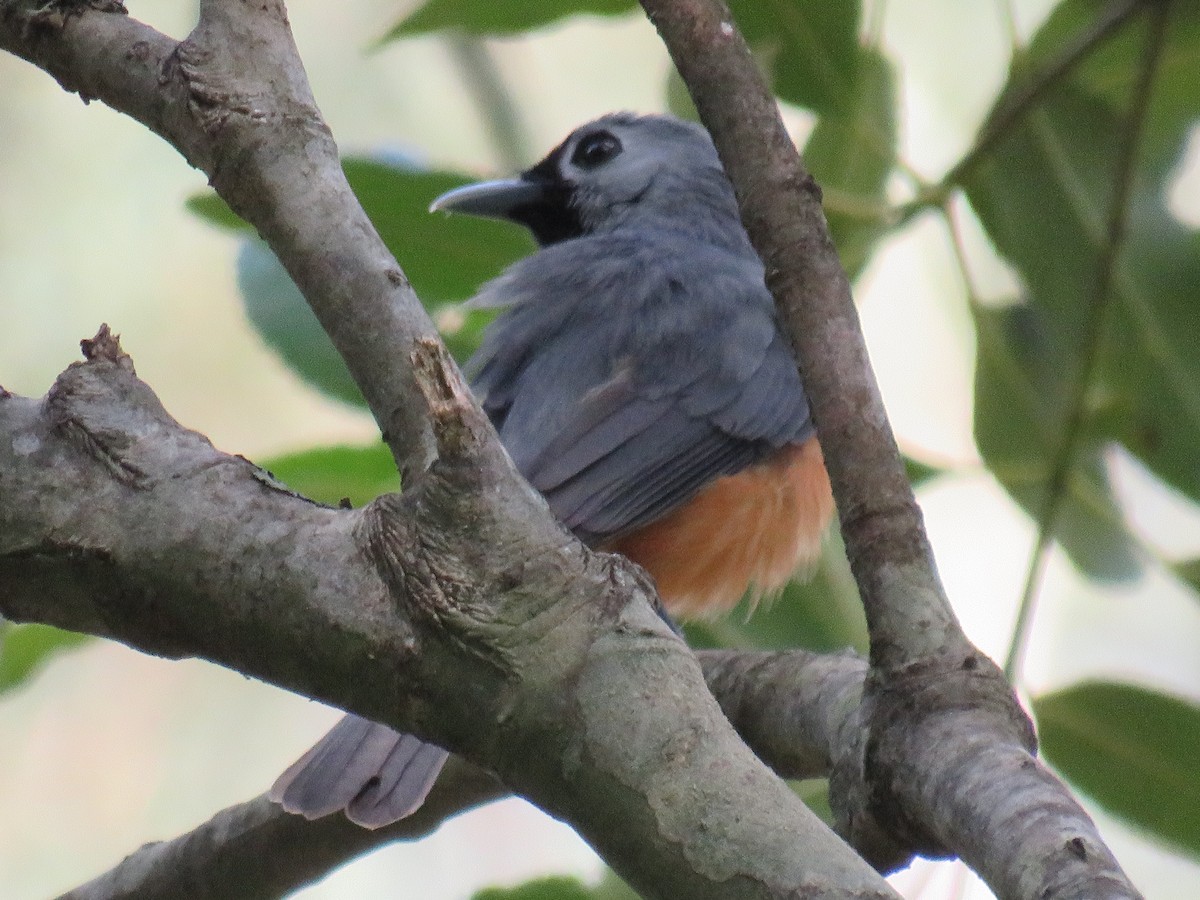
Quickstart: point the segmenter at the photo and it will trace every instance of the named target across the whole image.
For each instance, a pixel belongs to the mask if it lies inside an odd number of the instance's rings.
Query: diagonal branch
[[[798,358],[825,453],[850,562],[861,593],[872,637],[871,664],[885,669],[902,667],[914,659],[948,651],[959,656],[970,652],[937,577],[930,548],[869,361],[847,279],[828,234],[820,202],[820,190],[802,164],[778,114],[777,107],[726,7],[712,0],[642,0],[648,14],[659,29],[714,140],[738,196],[745,226],[761,258]]]
[[[178,897],[220,900],[232,895],[248,899],[278,897],[369,851],[393,842],[419,840],[449,818],[509,793],[497,780],[457,757],[452,757],[423,806],[415,815],[375,832],[355,826],[339,815],[310,822],[286,813],[262,796],[222,811],[205,823],[180,837],[138,849],[109,871],[65,895],[64,900],[173,900]],[[743,737],[784,777],[801,778],[827,774],[830,759],[854,749],[845,739],[855,732],[854,715],[866,665],[853,655],[825,656],[797,650],[784,653],[701,651],[699,655],[711,688]]]
[[[205,824],[172,841],[148,844],[131,854],[111,870],[62,896],[59,900],[201,900],[225,900],[231,896],[247,900],[269,900],[286,895],[356,857],[391,842],[417,840],[432,833],[449,818],[506,795],[505,789],[491,776],[456,757],[448,763],[420,811],[388,827],[373,831],[358,827],[339,815],[311,822],[283,811],[264,795],[220,812]]]
[[[870,669],[864,691],[862,753],[854,769],[835,768],[830,792],[841,830],[877,864],[891,865],[905,848],[928,854],[955,853],[980,873],[1002,897],[1137,896],[1084,812],[1061,784],[1032,758],[1033,730],[998,668],[967,641],[950,608],[874,379],[847,280],[829,236],[820,205],[820,191],[804,167],[780,119],[776,104],[722,0],[641,0],[659,30],[720,153],[735,188],[746,228],[766,267],[767,280],[794,345],[826,456],[848,555],[865,608],[871,640]],[[865,805],[873,811],[866,818],[852,814]],[[996,805],[997,790],[1010,802]]]
[[[548,517],[538,494],[496,482],[480,412],[468,404],[440,346],[418,348],[418,382],[427,388],[440,441],[438,462],[403,497],[387,496],[360,510],[327,509],[287,491],[243,459],[226,456],[170,419],[106,330],[88,344],[89,360],[64,371],[43,403],[8,395],[0,405],[0,615],[104,634],[152,653],[201,656],[435,741],[499,776],[506,786],[575,826],[620,873],[650,896],[728,897],[783,896],[810,884],[847,885],[869,897],[891,896],[884,882],[828,831],[740,741],[710,694],[694,657],[651,608],[643,575],[618,557],[588,553]]]

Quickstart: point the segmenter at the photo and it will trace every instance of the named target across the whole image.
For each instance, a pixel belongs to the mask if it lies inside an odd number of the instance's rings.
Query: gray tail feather
[[[347,715],[276,780],[267,796],[286,810],[311,820],[344,810],[349,819],[366,828],[379,828],[406,817],[421,806],[448,756],[448,751],[354,715]]]

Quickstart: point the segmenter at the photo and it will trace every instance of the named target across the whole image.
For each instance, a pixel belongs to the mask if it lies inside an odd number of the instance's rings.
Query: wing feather
[[[547,499],[556,516],[585,540],[598,542],[650,523],[686,502],[716,478],[742,470],[784,445],[804,441],[813,433],[808,404],[788,345],[776,325],[774,309],[757,261],[715,249],[698,256],[694,244],[608,235],[569,240],[546,248],[511,269],[483,292],[517,298],[491,326],[473,366],[473,383],[519,470]]]

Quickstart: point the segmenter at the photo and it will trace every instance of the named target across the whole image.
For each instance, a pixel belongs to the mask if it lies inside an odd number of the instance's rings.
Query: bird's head
[[[510,220],[527,227],[542,246],[589,234],[603,233],[630,223],[689,223],[701,217],[722,218],[737,215],[732,192],[708,134],[702,127],[667,116],[618,113],[605,116],[576,129],[541,161],[513,179],[472,184],[451,191],[435,200],[431,208]]]

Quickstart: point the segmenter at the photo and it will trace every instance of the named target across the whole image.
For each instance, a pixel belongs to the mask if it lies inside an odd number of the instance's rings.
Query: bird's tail
[[[366,828],[379,828],[406,817],[421,806],[449,754],[441,748],[354,715],[347,715],[275,781],[268,796],[288,811],[312,820],[342,810],[350,820]]]

